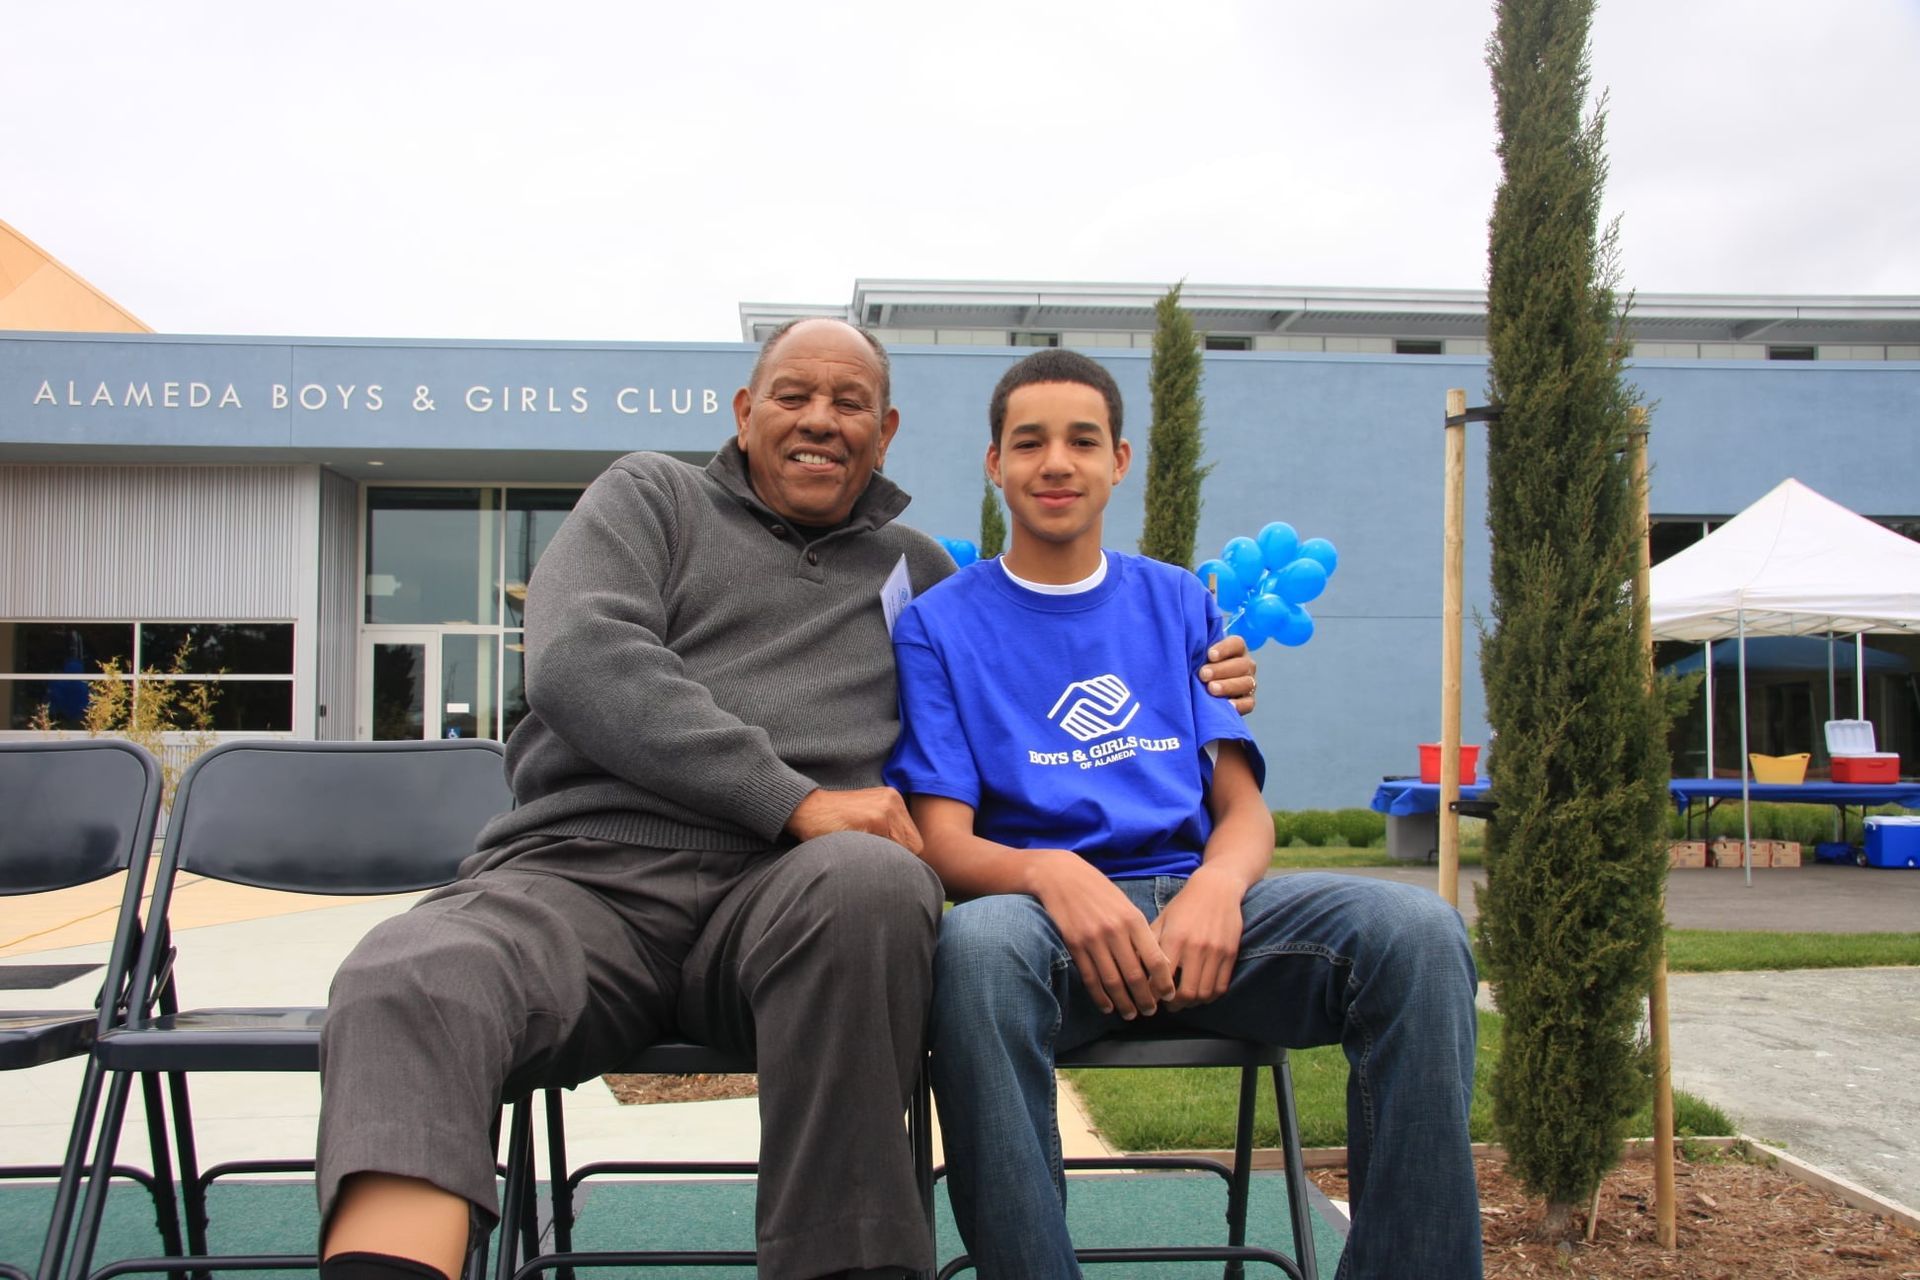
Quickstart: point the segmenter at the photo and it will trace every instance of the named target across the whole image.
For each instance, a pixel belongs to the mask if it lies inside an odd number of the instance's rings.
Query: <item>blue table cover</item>
[[[1748,783],[1748,794],[1752,800],[1781,803],[1819,803],[1850,806],[1868,806],[1894,803],[1909,808],[1920,808],[1920,781],[1885,784],[1850,784],[1816,780],[1796,784]],[[1376,789],[1369,807],[1390,816],[1408,816],[1439,811],[1439,784],[1408,779],[1383,781]],[[1670,778],[1668,785],[1675,807],[1684,812],[1694,799],[1711,800],[1738,799],[1742,793],[1742,780],[1737,778]],[[1462,800],[1482,799],[1488,792],[1488,784],[1483,782],[1461,788]]]

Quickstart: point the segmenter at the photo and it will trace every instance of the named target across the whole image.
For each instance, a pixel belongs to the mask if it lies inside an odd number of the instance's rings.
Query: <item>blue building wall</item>
[[[609,457],[635,448],[710,451],[733,431],[729,400],[751,366],[752,349],[740,344],[500,344],[29,335],[0,338],[0,461],[318,461],[382,479],[588,480]],[[1438,738],[1444,392],[1456,386],[1485,401],[1483,358],[1209,353],[1205,376],[1208,477],[1198,543],[1201,557],[1277,518],[1339,547],[1340,569],[1313,610],[1317,634],[1301,649],[1264,648],[1256,730],[1271,767],[1266,797],[1276,807],[1363,805],[1380,776],[1415,771],[1417,742]],[[1651,407],[1654,514],[1730,516],[1790,475],[1869,516],[1920,516],[1920,363],[1645,361],[1630,372]],[[1024,352],[1000,348],[904,347],[894,350],[894,397],[904,416],[888,472],[916,496],[905,520],[944,537],[977,537],[987,396],[1000,373]],[[1488,613],[1484,428],[1469,427],[1465,736],[1485,742],[1473,620]],[[1146,351],[1093,351],[1113,369],[1128,403],[1127,434],[1144,450],[1148,411]],[[1109,545],[1132,550],[1141,528],[1143,468],[1118,493],[1108,519]],[[377,455],[387,464],[376,474],[360,463]]]

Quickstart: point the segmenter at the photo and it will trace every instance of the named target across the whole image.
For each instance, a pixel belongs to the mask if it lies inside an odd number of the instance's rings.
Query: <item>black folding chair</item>
[[[123,871],[127,873],[104,986],[91,1009],[0,1010],[0,1070],[25,1069],[89,1053],[97,1035],[121,1021],[130,1003],[149,1007],[155,993],[150,988],[136,1001],[127,987],[110,985],[140,940],[140,909],[162,790],[161,770],[150,754],[135,744],[112,738],[81,741],[29,741],[0,743],[0,896],[20,896],[77,887]],[[65,1220],[98,1107],[101,1073],[89,1056],[66,1152],[61,1166],[13,1165],[0,1168],[0,1178],[60,1178],[54,1219]],[[157,1123],[158,1076],[143,1076],[146,1100],[157,1118],[149,1125],[154,1172],[112,1165],[109,1174],[141,1182],[154,1200],[157,1229],[172,1248],[181,1238],[164,1130]],[[40,1264],[57,1263],[64,1240],[50,1235]],[[0,1275],[26,1276],[20,1269],[0,1263]]]
[[[566,1280],[574,1267],[635,1267],[756,1266],[755,1250],[623,1250],[577,1251],[573,1248],[574,1201],[584,1181],[601,1176],[678,1174],[756,1176],[757,1161],[632,1160],[600,1161],[570,1171],[566,1153],[563,1090],[547,1089],[544,1094],[551,1205],[552,1250],[512,1257],[504,1235],[496,1280],[523,1280],[552,1270]],[[753,1059],[696,1043],[677,1041],[652,1045],[620,1066],[624,1074],[751,1074],[757,1070]],[[530,1098],[515,1103],[509,1137],[503,1222],[525,1221],[534,1216],[535,1174]],[[931,1230],[932,1221],[931,1112],[930,1093],[924,1063],[906,1117],[918,1192]],[[522,1240],[538,1239],[523,1230]]]
[[[232,741],[212,749],[187,772],[176,793],[150,909],[148,932],[131,965],[132,989],[144,990],[169,957],[166,917],[178,874],[186,873],[259,888],[334,895],[373,895],[423,890],[450,882],[486,820],[511,806],[499,745],[483,739],[395,742]],[[95,1040],[94,1058],[112,1080],[68,1276],[83,1276],[91,1264],[105,1199],[104,1171],[117,1141],[131,1074],[147,1072],[315,1072],[324,1007],[251,1007],[166,1011],[155,1018],[138,1009]],[[313,1255],[207,1255],[207,1188],[227,1174],[295,1172],[312,1168],[311,1160],[233,1162],[199,1172],[184,1082],[174,1099],[173,1126],[187,1214],[187,1255],[124,1260],[99,1269],[95,1280],[133,1272],[316,1267]]]
[[[1217,1173],[1227,1184],[1228,1244],[1079,1248],[1074,1251],[1080,1263],[1224,1262],[1227,1280],[1238,1280],[1248,1262],[1271,1264],[1296,1280],[1318,1280],[1311,1213],[1287,1050],[1186,1028],[1126,1028],[1056,1057],[1059,1068],[1239,1067],[1241,1078],[1232,1167],[1206,1157],[1133,1155],[1113,1157],[1070,1157],[1062,1162],[1068,1171],[1163,1169]],[[1252,1173],[1252,1141],[1261,1067],[1270,1068],[1275,1091],[1290,1224],[1297,1257],[1246,1244],[1246,1225]],[[948,1261],[937,1274],[939,1280],[973,1269],[971,1257],[963,1253]],[[936,1180],[945,1173],[944,1165],[933,1173]]]

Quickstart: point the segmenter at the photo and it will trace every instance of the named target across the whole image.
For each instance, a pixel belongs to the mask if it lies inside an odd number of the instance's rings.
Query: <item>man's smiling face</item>
[[[755,384],[738,392],[734,399],[738,443],[746,455],[749,477],[757,497],[772,510],[803,525],[827,526],[844,521],[864,489],[898,427],[898,412],[884,403],[884,372],[864,336],[839,321],[819,320],[796,325],[768,352]]]

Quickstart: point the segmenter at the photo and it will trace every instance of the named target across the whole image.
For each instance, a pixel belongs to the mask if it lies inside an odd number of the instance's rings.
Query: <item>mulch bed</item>
[[[1698,1280],[1781,1280],[1840,1276],[1900,1280],[1920,1279],[1920,1235],[1897,1223],[1857,1209],[1778,1170],[1730,1157],[1675,1165],[1677,1251],[1665,1251],[1657,1245],[1652,1161],[1628,1159],[1603,1180],[1598,1225],[1593,1243],[1585,1243],[1586,1210],[1575,1213],[1579,1229],[1570,1246],[1537,1239],[1545,1205],[1526,1196],[1497,1155],[1477,1161],[1488,1280],[1533,1277],[1577,1277],[1581,1280],[1641,1280],[1652,1277]],[[1347,1196],[1344,1169],[1312,1170],[1313,1180],[1335,1199]]]
[[[662,1075],[610,1074],[603,1077],[618,1101],[624,1104],[687,1102],[748,1097],[757,1095],[757,1077],[751,1074],[696,1073]]]

